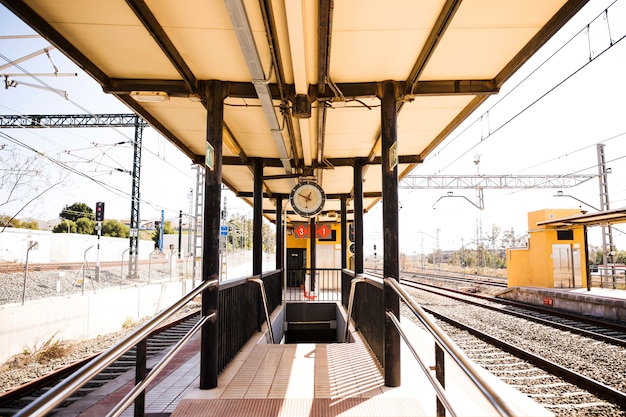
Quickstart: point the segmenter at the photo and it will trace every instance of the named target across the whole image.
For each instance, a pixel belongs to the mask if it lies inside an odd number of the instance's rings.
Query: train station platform
[[[356,331],[352,333],[354,343],[305,344],[267,344],[265,335],[261,332],[250,340],[219,376],[217,389],[199,390],[200,356],[197,349],[199,345],[198,336],[171,363],[157,383],[150,387],[146,395],[145,409],[147,417],[244,416],[248,417],[267,416],[277,417],[318,416],[436,416],[436,401],[433,389],[406,345],[402,345],[401,387],[394,388],[386,387],[380,367]],[[446,360],[446,392],[458,416],[493,416],[498,415],[456,365]],[[107,392],[96,393],[92,400],[86,398],[60,416],[104,416],[130,387],[133,377],[132,370],[117,385],[116,389],[106,388]],[[496,387],[499,395],[506,399],[519,416],[553,416],[547,410],[485,371],[484,378]],[[410,337],[420,356],[434,374],[434,341],[425,331],[405,320],[403,326],[408,325]],[[123,415],[129,417],[134,414],[131,406]]]
[[[550,288],[528,287],[511,287],[499,293],[497,297],[531,304],[544,306],[573,313],[590,316],[614,322],[626,322],[626,291],[593,287],[589,291],[585,288]]]

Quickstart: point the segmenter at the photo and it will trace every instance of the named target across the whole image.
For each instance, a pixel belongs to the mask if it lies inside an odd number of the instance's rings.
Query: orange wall
[[[585,264],[586,250],[584,243],[584,230],[582,226],[568,228],[573,230],[573,240],[557,240],[557,231],[553,226],[536,224],[539,222],[569,217],[581,214],[581,209],[545,209],[528,213],[528,225],[529,239],[528,248],[512,249],[507,250],[507,274],[509,286],[533,286],[547,288],[554,288],[554,278],[552,254],[552,244],[569,244],[572,250],[578,249],[582,280],[582,287],[586,286],[587,277]]]
[[[297,238],[292,228],[288,233],[286,244],[287,248],[303,248],[309,251],[310,245],[310,238]],[[337,245],[340,251],[341,239],[341,224],[334,222],[332,223],[323,223],[332,229],[330,230],[335,230],[336,237],[336,241],[328,241],[316,239],[316,245]],[[307,254],[307,266],[309,266],[308,263],[310,258]],[[347,257],[351,256],[348,252]],[[319,226],[319,222],[317,225]]]
[[[289,230],[286,242],[287,248],[308,248],[309,246],[310,238],[296,238],[295,233],[294,235],[293,230]],[[327,241],[316,239],[317,244],[324,245],[330,244],[337,245],[341,245],[341,225],[338,223],[323,223],[327,226],[331,228],[331,230],[335,230],[336,236],[336,241]]]
[[[507,248],[507,271],[508,285],[509,287],[516,286],[526,286],[530,275],[529,248]]]

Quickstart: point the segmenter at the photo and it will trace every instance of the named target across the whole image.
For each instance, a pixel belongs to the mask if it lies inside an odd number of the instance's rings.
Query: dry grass
[[[14,356],[2,366],[1,372],[34,364],[44,364],[57,359],[61,359],[72,353],[75,347],[73,342],[56,339],[56,335],[54,335],[40,345],[36,344],[31,348],[25,347],[22,353]]]

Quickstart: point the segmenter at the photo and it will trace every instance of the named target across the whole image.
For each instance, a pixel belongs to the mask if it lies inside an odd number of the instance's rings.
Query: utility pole
[[[227,279],[227,248],[228,226],[226,222],[227,220],[227,197],[223,197],[223,208],[221,214],[220,241],[221,241],[220,248],[221,263],[220,272],[220,279],[223,280]]]
[[[478,206],[476,225],[476,234],[477,256],[477,261],[478,273],[480,274],[482,263],[483,254],[482,251],[482,220],[481,211],[484,207],[483,192],[483,187],[476,187]],[[480,157],[482,156],[479,154],[475,154],[474,161],[476,169],[476,176],[479,177],[480,176],[479,169]]]
[[[614,249],[612,231],[612,226],[610,225],[602,225],[603,264],[604,268],[601,277],[601,288],[603,285],[604,274],[610,266],[610,273],[612,284],[612,288],[615,289],[616,281],[616,275],[614,259]],[[605,145],[600,142],[597,146],[599,187],[600,191],[600,211],[606,211],[610,210],[608,184],[608,173],[610,172],[606,165],[604,149]]]
[[[178,257],[179,261],[181,259],[182,245],[182,224],[183,214],[182,210],[179,210],[179,227],[178,246]]]

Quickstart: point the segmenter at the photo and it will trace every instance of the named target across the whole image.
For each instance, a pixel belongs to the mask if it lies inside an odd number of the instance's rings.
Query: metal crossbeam
[[[403,178],[399,184],[399,188],[404,189],[519,189],[542,188],[571,188],[598,176],[594,174],[577,174],[575,175],[433,175],[427,176],[413,175],[409,175]]]
[[[143,129],[148,126],[147,122],[136,114],[75,114],[73,115],[0,115],[0,128],[88,128],[97,127],[101,128],[130,127],[135,128],[135,137],[133,151],[132,189],[131,194],[131,210],[129,248],[129,278],[138,278],[139,221],[141,153]]]
[[[0,115],[0,128],[76,128],[99,127],[135,127],[138,122],[136,114],[76,114],[72,115]],[[147,124],[144,119],[138,118],[139,122],[144,128]]]

